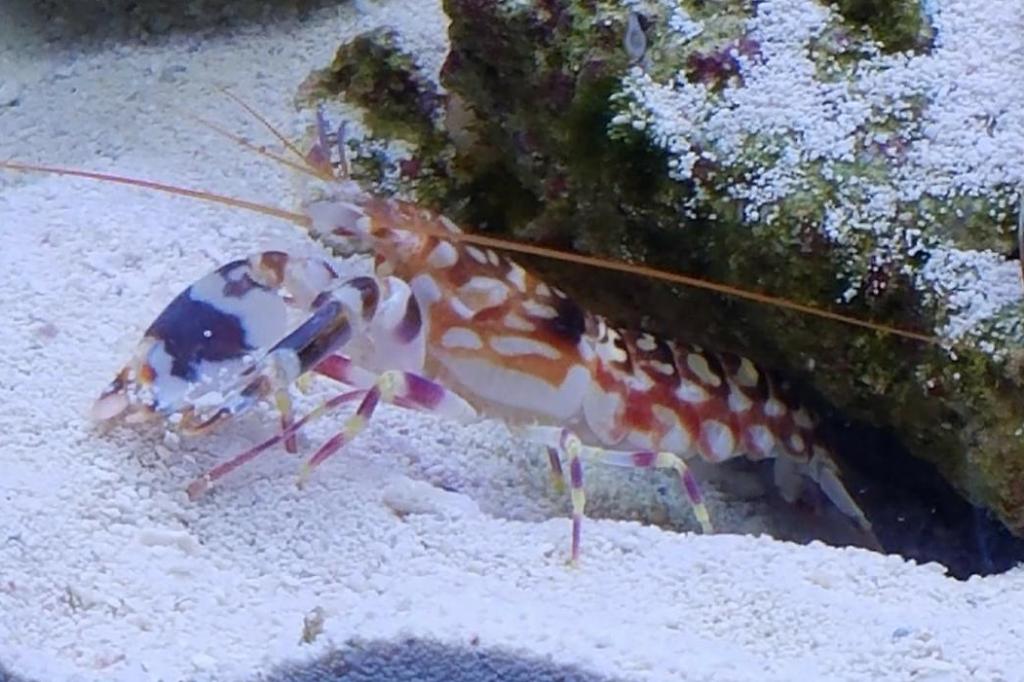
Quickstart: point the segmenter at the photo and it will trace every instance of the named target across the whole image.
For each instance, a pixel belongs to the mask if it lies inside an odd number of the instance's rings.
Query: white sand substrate
[[[178,441],[155,427],[96,428],[87,418],[89,404],[125,360],[150,320],[181,288],[222,262],[270,247],[315,250],[293,226],[233,210],[111,185],[62,177],[0,173],[0,677],[46,680],[247,680],[324,661],[336,679],[447,679],[802,680],[1024,680],[1024,571],[957,583],[935,565],[919,566],[860,550],[792,545],[763,537],[675,533],[622,518],[690,517],[672,490],[671,478],[591,469],[595,517],[584,525],[582,565],[570,570],[568,502],[549,487],[542,456],[492,423],[464,427],[388,408],[358,442],[323,466],[302,492],[294,485],[299,459],[279,452],[239,472],[198,502],[189,502],[183,488],[196,474],[273,432],[274,417],[261,411],[206,436]],[[215,29],[175,30],[173,24],[140,41],[134,19],[98,30],[69,9],[56,24],[31,2],[0,5],[0,157],[86,168],[177,183],[290,206],[295,200],[292,176],[193,122],[190,112],[270,142],[216,86],[228,85],[295,137],[310,121],[291,106],[294,90],[311,69],[324,66],[345,37],[383,23],[398,26],[428,65],[441,62],[445,22],[434,0],[384,0],[315,8],[306,16],[277,12],[274,22],[246,21]],[[332,432],[327,420],[303,438],[303,453]],[[320,617],[323,631],[304,643],[304,623]],[[734,528],[743,528],[742,507],[731,507]],[[307,406],[331,389],[325,383],[305,400]]]

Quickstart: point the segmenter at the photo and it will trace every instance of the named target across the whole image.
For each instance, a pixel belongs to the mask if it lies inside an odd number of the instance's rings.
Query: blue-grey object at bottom
[[[0,682],[30,682],[27,678],[17,677],[10,673],[0,664]]]
[[[574,667],[564,666],[549,660],[519,657],[503,651],[472,647],[451,647],[423,640],[409,639],[399,642],[362,642],[334,652],[311,664],[293,667],[286,666],[255,679],[259,682],[585,682],[615,682],[621,678],[608,677]]]
[[[615,682],[624,678],[608,677],[574,667],[564,666],[548,660],[518,657],[503,651],[472,647],[451,647],[423,640],[409,639],[399,642],[361,642],[330,653],[315,661],[301,665],[287,665],[253,676],[252,682]],[[22,677],[8,671],[0,663],[0,682],[64,682],[60,680],[38,680]],[[198,675],[196,681],[210,679]]]

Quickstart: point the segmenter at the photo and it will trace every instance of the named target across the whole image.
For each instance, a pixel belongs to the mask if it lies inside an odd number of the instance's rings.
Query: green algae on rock
[[[850,25],[865,27],[886,52],[896,52],[920,49],[925,48],[933,37],[933,33],[923,11],[923,3],[919,0],[836,0],[835,5],[836,10]]]
[[[394,30],[382,28],[362,34],[340,47],[330,65],[311,74],[298,90],[297,103],[304,106],[341,99],[359,107],[370,135],[347,140],[353,154],[353,175],[359,179],[393,191],[402,186],[420,196],[447,195],[452,160],[455,150],[446,124],[447,98],[435,83],[423,75],[415,58],[402,49],[398,35]],[[394,153],[391,148],[397,140],[406,153]]]

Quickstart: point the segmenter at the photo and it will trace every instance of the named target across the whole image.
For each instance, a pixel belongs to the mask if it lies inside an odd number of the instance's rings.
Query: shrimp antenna
[[[254,108],[240,97],[236,95],[227,88],[222,86],[217,86],[220,92],[235,102],[260,123],[290,151],[298,157],[303,163],[308,165],[306,154],[301,151],[296,144],[281,132]],[[309,166],[313,171],[320,175],[316,168]]]
[[[240,146],[288,167],[298,172],[323,180],[329,180],[333,178],[308,163],[298,163],[268,150],[265,146],[253,144],[244,138],[232,132],[225,129],[213,122],[193,114],[186,112],[184,115],[199,124],[234,142]]]
[[[937,337],[884,324],[868,321],[782,298],[750,291],[681,274],[604,258],[571,253],[551,248],[471,233],[454,233],[438,229],[419,227],[415,231],[425,235],[517,253],[536,256],[652,278],[659,280],[712,291],[734,297],[770,305],[883,333],[932,344],[941,343]],[[272,206],[207,191],[111,174],[11,161],[0,161],[0,168],[23,172],[33,172],[76,177],[148,189],[241,209],[284,220],[307,230],[313,226],[308,215]]]
[[[773,306],[875,331],[933,344],[941,343],[937,337],[884,324],[865,320],[784,298],[756,292],[696,277],[606,258],[579,254],[477,234],[453,234],[447,231],[416,228],[418,232],[452,241],[460,241],[491,248],[554,259],[607,270],[652,278],[658,280],[711,291],[733,297]]]
[[[306,215],[255,202],[206,191],[120,175],[11,161],[0,161],[0,168],[22,172],[31,172],[76,177],[153,190],[168,194],[196,199],[201,201],[229,206],[285,220],[304,228],[312,227],[312,220]]]
[[[521,254],[538,256],[593,267],[651,278],[680,285],[708,290],[732,297],[769,305],[878,332],[933,344],[939,344],[941,340],[934,336],[862,319],[784,298],[752,291],[700,278],[607,258],[578,254],[484,235],[436,231],[420,226],[416,232],[448,240],[468,243]],[[279,140],[295,153],[308,161],[309,157],[305,155],[265,118],[239,97],[225,88],[221,88],[222,92],[236,102],[267,128]],[[318,148],[329,155],[330,146],[326,138],[328,126],[322,107],[317,107]],[[348,177],[349,172],[343,144],[345,126],[343,122],[338,129],[336,142],[341,159],[343,177]],[[324,166],[327,170],[318,170],[317,175],[322,178],[324,173],[330,173],[330,163],[310,164],[311,167]],[[211,126],[216,131],[238,142],[244,142],[232,134]],[[1024,222],[1019,228],[1020,237],[1024,245]]]
[[[536,256],[645,277],[705,290],[826,319],[878,332],[933,344],[941,343],[937,337],[884,324],[864,320],[784,298],[746,290],[696,277],[606,258],[572,253],[550,248],[472,233],[456,233],[420,226],[415,231],[425,235],[517,253]],[[11,161],[0,161],[0,168],[25,172],[36,172],[77,177],[137,187],[242,209],[285,220],[307,230],[313,226],[308,215],[217,193],[118,175]],[[222,88],[223,93],[237,102],[266,127],[291,151],[303,158],[305,164],[299,164],[272,153],[208,121],[192,116],[198,122],[245,148],[304,173],[326,180],[334,180],[329,163],[315,165],[266,119],[237,96]],[[318,112],[318,147],[327,145],[325,138],[326,123],[321,112]],[[343,154],[342,140],[336,141]],[[338,137],[344,134],[341,126]]]

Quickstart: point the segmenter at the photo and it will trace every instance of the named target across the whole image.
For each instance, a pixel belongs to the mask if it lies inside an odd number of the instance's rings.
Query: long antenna
[[[290,151],[294,154],[306,165],[306,156],[298,147],[263,116],[246,102],[225,87],[219,85],[218,89],[226,96],[233,100],[255,119],[258,121]],[[316,168],[309,167],[313,172],[322,177]]]
[[[152,181],[104,173],[11,161],[0,161],[0,168],[24,172],[34,172],[83,178],[154,190],[165,193],[238,208],[282,219],[307,228],[312,225],[311,219],[305,215],[258,203],[203,190],[194,189]]]
[[[707,290],[738,298],[785,309],[875,331],[933,344],[940,342],[933,336],[861,319],[783,298],[755,292],[691,276],[594,256],[589,256],[477,234],[433,230],[420,226],[417,232],[449,240],[469,243],[516,253],[538,256],[652,278],[668,282]],[[117,175],[10,161],[0,161],[0,167],[25,172],[37,172],[78,177],[149,189],[242,209],[282,219],[309,230],[312,223],[307,215],[212,192]],[[220,91],[235,102],[266,128],[289,150],[303,161],[299,164],[277,155],[240,137],[205,119],[191,116],[196,121],[239,145],[298,171],[326,180],[335,179],[329,170],[312,167],[304,153],[269,121],[242,99],[226,88],[220,87]],[[1019,236],[1024,242],[1024,229],[1019,225]]]
[[[298,172],[324,180],[333,179],[305,163],[299,163],[270,151],[266,147],[254,144],[239,135],[227,130],[215,123],[185,111],[184,115],[201,125],[232,141],[238,145],[288,167]]]
[[[883,324],[864,320],[782,298],[750,291],[681,274],[604,258],[565,252],[555,249],[471,233],[455,233],[418,226],[417,232],[447,240],[467,243],[511,252],[543,257],[647,277],[707,290],[739,298],[795,311],[875,331],[933,344],[941,341],[936,337]],[[0,168],[24,172],[34,172],[77,177],[153,190],[245,210],[281,219],[306,229],[312,228],[312,221],[307,215],[259,203],[212,192],[112,174],[9,161],[0,161]]]
[[[672,283],[708,290],[730,296],[811,315],[876,331],[934,344],[941,342],[937,337],[861,319],[783,298],[747,290],[682,274],[605,258],[579,254],[476,234],[460,234],[453,236],[448,231],[417,228],[418,232],[453,241],[459,241],[507,251],[550,258],[613,271],[648,277]]]
[[[539,256],[614,271],[644,276],[668,282],[712,291],[733,297],[773,306],[876,331],[934,344],[941,343],[937,337],[865,320],[827,310],[819,307],[682,274],[605,258],[578,254],[482,235],[462,233],[455,237],[446,232],[433,233],[427,228],[419,228],[419,232],[454,241],[459,241],[517,253]],[[306,156],[292,143],[268,120],[242,99],[226,88],[221,88],[221,92],[240,105],[294,153],[305,160]],[[248,147],[240,138],[215,126],[209,126],[215,131]],[[1019,237],[1024,244],[1024,222],[1019,227]],[[319,124],[323,129],[323,121],[318,118]]]

